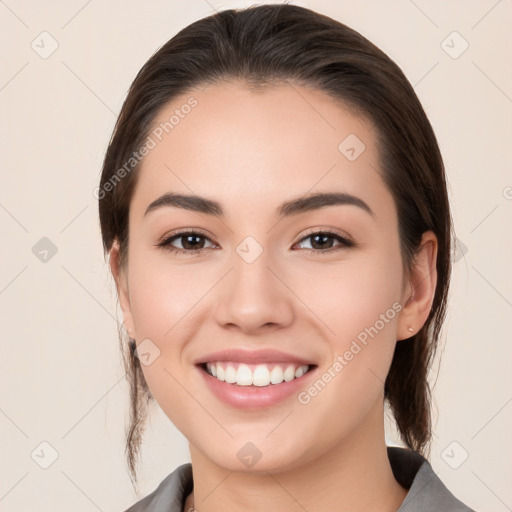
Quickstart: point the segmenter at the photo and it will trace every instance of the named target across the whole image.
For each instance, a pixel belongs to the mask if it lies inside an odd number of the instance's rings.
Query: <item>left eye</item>
[[[312,250],[316,252],[326,252],[332,250],[336,250],[337,247],[351,247],[355,244],[352,241],[336,233],[330,232],[315,232],[304,237],[299,243],[299,244],[303,241],[308,239],[312,240],[311,248],[306,248],[306,250],[310,251]],[[327,242],[330,240],[336,240],[341,243],[337,246],[333,247],[331,243]]]
[[[174,253],[180,253],[190,255],[199,253],[206,249],[203,242],[207,241],[216,246],[209,237],[199,232],[190,231],[175,234],[165,239],[156,245]],[[310,246],[304,250],[321,254],[345,247],[353,247],[355,243],[339,234],[327,231],[310,233],[294,245],[300,245],[305,241],[311,239]],[[182,239],[181,247],[176,247],[172,245],[174,241]],[[338,245],[333,246],[333,240],[339,241]]]

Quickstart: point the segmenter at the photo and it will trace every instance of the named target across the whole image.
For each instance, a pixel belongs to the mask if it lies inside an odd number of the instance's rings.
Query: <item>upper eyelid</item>
[[[159,240],[159,242],[164,242],[172,239],[191,234],[197,234],[209,239],[209,240],[213,242],[213,240],[211,236],[205,232],[200,228],[189,228],[181,231],[168,233],[164,234]]]
[[[302,234],[300,238],[296,241],[298,242],[314,234],[322,234],[320,233],[327,234],[333,236],[338,236],[350,242],[355,243],[353,239],[349,234],[344,232],[344,231],[333,228],[310,228],[312,229],[305,232],[307,233]]]

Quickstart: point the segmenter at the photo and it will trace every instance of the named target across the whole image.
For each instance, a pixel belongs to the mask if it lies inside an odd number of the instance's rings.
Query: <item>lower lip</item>
[[[212,376],[202,368],[198,367],[199,371],[202,375],[210,389],[219,399],[232,406],[241,409],[261,409],[275,405],[287,399],[292,395],[297,393],[303,388],[310,377],[318,367],[311,368],[307,373],[300,377],[288,382],[284,381],[279,384],[270,384],[267,386],[241,386],[223,381]]]

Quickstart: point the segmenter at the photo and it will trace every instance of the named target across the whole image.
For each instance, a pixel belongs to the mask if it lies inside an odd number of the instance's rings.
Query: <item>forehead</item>
[[[201,195],[214,198],[226,205],[225,209],[234,213],[239,207],[254,209],[310,192],[330,190],[342,191],[363,197],[368,202],[378,201],[381,208],[389,209],[391,198],[380,176],[376,144],[376,132],[372,122],[320,91],[306,87],[286,83],[258,90],[251,90],[240,84],[228,82],[208,86],[202,90],[194,89],[163,107],[154,120],[150,134],[152,148],[144,158],[131,208],[138,217],[142,216],[147,205],[156,198],[169,191]]]

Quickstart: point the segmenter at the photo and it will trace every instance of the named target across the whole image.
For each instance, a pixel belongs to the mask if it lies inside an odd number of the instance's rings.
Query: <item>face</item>
[[[394,200],[380,176],[374,126],[318,91],[299,86],[282,85],[255,92],[234,84],[211,85],[175,100],[158,114],[154,127],[163,126],[178,109],[182,114],[171,129],[152,132],[155,145],[145,157],[129,210],[129,260],[119,286],[125,326],[144,354],[142,367],[149,388],[163,411],[203,457],[229,470],[244,470],[243,454],[258,456],[257,470],[281,470],[306,463],[377,429],[382,420],[383,387],[397,339],[406,338],[401,309],[410,294],[403,275]],[[242,386],[207,375],[197,363],[207,361],[210,353],[237,348],[244,356],[267,349],[286,353],[284,357],[272,356],[260,372],[273,370],[272,357],[284,364],[297,357],[311,369],[300,377],[280,384]],[[216,202],[213,214],[192,208],[192,202],[150,205],[165,194],[193,195]],[[315,194],[345,194],[330,202],[304,201]],[[301,200],[298,208],[280,209],[283,204]],[[193,108],[180,109],[192,97],[198,102]]]

